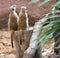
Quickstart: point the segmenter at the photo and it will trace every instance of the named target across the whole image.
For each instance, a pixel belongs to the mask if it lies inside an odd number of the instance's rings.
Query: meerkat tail
[[[11,31],[11,41],[12,49],[14,47],[13,44],[14,32],[15,31]]]

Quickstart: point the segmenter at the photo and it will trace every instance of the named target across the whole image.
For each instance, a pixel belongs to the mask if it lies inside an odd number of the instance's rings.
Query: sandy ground
[[[12,48],[11,45],[10,36],[10,32],[4,31],[0,31],[0,58],[15,58],[16,52],[15,48]],[[44,52],[49,51],[52,49],[52,47],[53,47],[51,43],[47,45],[44,45],[43,50]],[[49,55],[48,53],[49,53],[52,54],[50,52],[47,53]],[[45,55],[46,53],[43,53]],[[44,57],[45,57],[46,56],[44,56]]]
[[[0,58],[15,58],[15,53],[16,55],[15,48],[13,48],[11,47],[10,38],[10,32],[2,31],[0,31]]]

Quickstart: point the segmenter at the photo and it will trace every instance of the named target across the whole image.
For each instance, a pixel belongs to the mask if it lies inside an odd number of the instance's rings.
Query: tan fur
[[[13,41],[14,31],[16,31],[18,27],[17,20],[18,22],[18,16],[16,12],[16,6],[14,5],[10,7],[10,12],[8,22],[8,30],[11,31],[11,43],[13,48]]]
[[[29,21],[27,12],[27,8],[24,6],[22,6],[19,14],[18,26],[18,30],[19,30],[21,31],[17,33],[21,36],[17,36],[19,37],[19,41],[22,52],[25,53],[23,52],[27,49],[29,42],[28,44],[29,40],[28,42],[29,39],[25,36],[28,36],[23,34],[25,33],[23,31],[29,30]],[[26,40],[27,42],[28,43],[25,42]],[[24,39],[24,37],[25,37],[25,38]]]
[[[19,17],[18,26],[18,30],[25,30],[29,28],[28,17],[27,11],[26,7],[22,6],[21,9],[20,14],[19,12]]]

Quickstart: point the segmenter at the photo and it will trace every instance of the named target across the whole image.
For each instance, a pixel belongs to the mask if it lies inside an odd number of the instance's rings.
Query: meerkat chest
[[[10,15],[10,19],[12,22],[16,22],[17,20],[17,18],[15,14],[11,14],[13,15]]]
[[[17,19],[14,15],[10,17],[10,22],[11,26],[13,26],[17,25]]]
[[[19,24],[20,29],[24,30],[24,28],[25,30],[27,26],[26,25],[26,16],[24,15],[22,16],[19,17],[19,22],[20,26]]]

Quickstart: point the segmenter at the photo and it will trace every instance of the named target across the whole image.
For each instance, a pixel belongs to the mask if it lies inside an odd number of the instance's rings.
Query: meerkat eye
[[[14,8],[11,9],[14,11]]]

